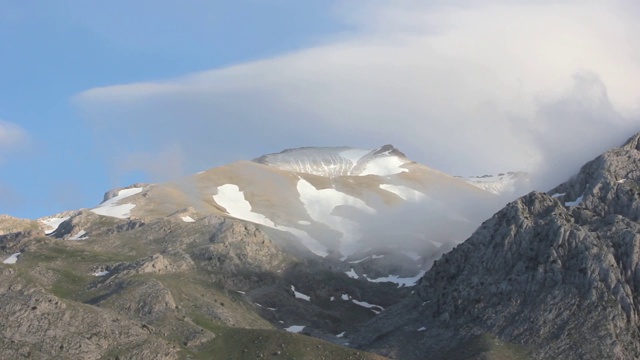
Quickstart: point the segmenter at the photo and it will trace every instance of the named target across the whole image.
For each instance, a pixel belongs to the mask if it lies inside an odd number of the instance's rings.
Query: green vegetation
[[[484,360],[525,360],[529,359],[526,350],[520,346],[502,341],[494,336],[489,334],[484,334],[464,343],[457,347],[448,351],[440,357],[440,359],[453,360],[467,360],[471,359]]]
[[[386,359],[377,355],[339,346],[312,337],[280,331],[270,330],[247,329],[224,327],[213,324],[204,324],[216,335],[215,339],[203,345],[201,349],[195,350],[184,350],[181,354],[182,358],[209,359],[256,359],[263,358],[286,359],[328,360],[339,359]]]

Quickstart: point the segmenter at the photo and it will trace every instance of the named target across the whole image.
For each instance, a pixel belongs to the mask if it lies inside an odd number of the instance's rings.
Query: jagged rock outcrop
[[[69,303],[22,279],[14,269],[4,269],[0,266],[0,317],[3,321],[0,336],[0,359],[17,359],[21,358],[42,359],[60,358],[69,359],[95,359],[110,358],[145,359],[178,359],[177,350],[167,342],[153,335],[139,323],[107,311],[100,311],[87,305],[75,303]]]
[[[519,345],[534,359],[632,359],[640,357],[640,227],[639,221],[640,195],[640,133],[621,147],[607,152],[585,165],[574,178],[547,194],[534,192],[511,203],[487,221],[465,242],[437,261],[421,280],[414,293],[400,304],[386,311],[363,326],[350,340],[356,345],[401,359],[444,358],[464,344],[484,334],[491,334],[504,341]]]

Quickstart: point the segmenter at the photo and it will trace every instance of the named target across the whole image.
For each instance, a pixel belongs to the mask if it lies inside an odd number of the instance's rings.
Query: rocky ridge
[[[633,137],[621,147],[609,151],[583,166],[578,175],[548,193],[533,192],[509,204],[481,226],[469,239],[439,259],[420,281],[415,292],[400,304],[382,313],[351,336],[351,341],[361,347],[400,359],[444,358],[478,336],[490,335],[519,346],[524,356],[536,359],[628,359],[640,357],[640,335],[638,317],[640,309],[640,165],[640,134]]]

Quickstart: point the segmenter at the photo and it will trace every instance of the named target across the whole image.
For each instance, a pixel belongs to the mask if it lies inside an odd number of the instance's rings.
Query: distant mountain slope
[[[300,148],[263,156],[252,162],[242,161],[208,170],[174,182],[162,184],[139,184],[110,192],[103,203],[90,211],[103,216],[146,221],[181,213],[192,221],[210,215],[225,216],[252,222],[271,229],[275,240],[290,247],[301,255],[339,258],[346,261],[393,253],[410,253],[406,269],[393,274],[369,274],[369,278],[380,275],[413,276],[429,267],[432,261],[464,239],[487,217],[499,208],[497,196],[468,184],[464,181],[411,161],[391,145],[372,150],[346,148]],[[52,228],[66,216],[43,219]],[[362,270],[356,269],[358,276],[364,276]],[[84,233],[69,236],[92,236]]]
[[[459,353],[462,346],[480,335],[488,334],[526,349],[530,358],[538,359],[640,359],[640,250],[640,133],[620,147],[609,151],[583,166],[577,175],[548,194],[534,192],[511,203],[487,221],[465,242],[439,259],[420,281],[414,293],[401,303],[385,311],[351,335],[350,340],[358,346],[402,359],[446,358],[445,354]]]

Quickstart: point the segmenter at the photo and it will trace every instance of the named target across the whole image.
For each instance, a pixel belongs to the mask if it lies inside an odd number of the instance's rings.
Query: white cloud
[[[632,1],[497,1],[417,2],[357,2],[340,8],[345,19],[357,28],[353,33],[336,35],[322,45],[271,58],[161,81],[94,88],[75,97],[85,116],[102,129],[101,136],[116,142],[125,140],[111,130],[127,128],[128,140],[151,150],[164,148],[167,143],[179,144],[184,158],[198,163],[245,158],[290,147],[309,145],[337,145],[376,146],[390,141],[414,159],[454,174],[466,175],[507,170],[526,170],[551,176],[552,184],[563,180],[586,161],[640,129],[640,26],[636,20],[640,12]]]
[[[27,133],[24,129],[17,125],[6,121],[0,120],[0,163],[3,162],[5,157],[7,153],[23,148],[29,143],[29,137]]]

